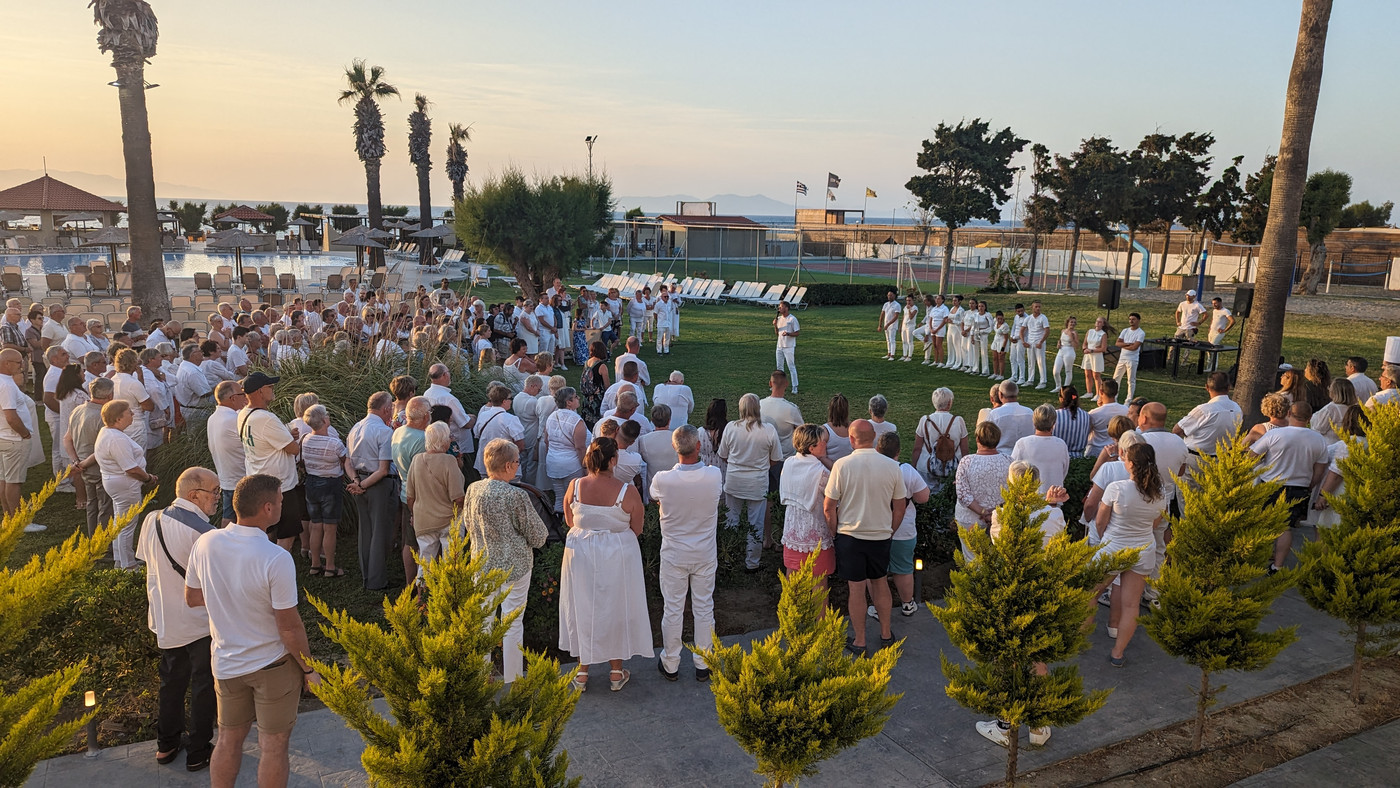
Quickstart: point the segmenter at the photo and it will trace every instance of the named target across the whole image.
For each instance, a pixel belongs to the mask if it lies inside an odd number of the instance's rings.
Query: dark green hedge
[[[805,298],[807,303],[814,306],[877,305],[884,302],[889,291],[898,289],[892,284],[836,283],[818,283],[809,286]]]

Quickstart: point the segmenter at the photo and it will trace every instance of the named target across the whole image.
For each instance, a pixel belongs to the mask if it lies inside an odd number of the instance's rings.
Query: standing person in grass
[[[113,514],[113,501],[102,485],[100,469],[93,465],[79,470],[80,465],[93,455],[95,442],[103,426],[101,419],[101,408],[111,401],[114,387],[112,381],[106,378],[97,378],[88,384],[91,400],[76,407],[70,417],[69,429],[63,440],[66,453],[73,458],[74,466],[69,472],[76,475],[74,485],[84,485],[86,497],[86,532],[89,537],[101,526],[111,521]],[[241,477],[243,467],[240,461],[238,468]]]
[[[1104,369],[1104,354],[1107,344],[1106,321],[1104,317],[1097,317],[1093,327],[1084,334],[1083,357],[1081,364],[1085,379],[1085,397],[1096,397],[1100,386],[1102,373]]]
[[[773,426],[762,421],[760,401],[756,395],[749,393],[742,396],[739,403],[739,419],[725,426],[715,454],[727,463],[724,486],[727,515],[726,527],[732,530],[739,529],[741,512],[747,511],[749,527],[745,559],[746,571],[758,572],[760,562],[771,465],[782,462],[783,456],[777,433]]]
[[[1289,408],[1286,425],[1270,429],[1249,447],[1250,451],[1263,458],[1260,480],[1277,482],[1283,485],[1283,494],[1290,505],[1289,529],[1280,535],[1276,541],[1270,574],[1282,569],[1292,545],[1292,532],[1306,517],[1313,492],[1321,482],[1328,468],[1329,456],[1325,439],[1309,427],[1313,409],[1305,402],[1294,402]]]
[[[777,307],[777,317],[772,321],[777,336],[776,359],[776,370],[781,371],[785,370],[792,383],[792,393],[798,394],[798,377],[795,362],[795,351],[797,338],[800,334],[800,325],[795,315],[791,314],[789,304],[785,301],[780,301]]]
[[[1027,355],[1026,366],[1026,385],[1039,376],[1036,389],[1045,389],[1047,385],[1047,363],[1045,345],[1050,327],[1049,318],[1041,312],[1041,302],[1037,300],[1031,303],[1031,313],[1027,316],[1023,325],[1024,331],[1025,351]]]
[[[679,304],[665,287],[661,286],[658,298],[653,305],[656,323],[656,353],[661,354],[669,354],[675,331]]]
[[[431,419],[431,404],[425,397],[413,397],[405,409],[406,423],[394,430],[391,441],[392,468],[396,478],[396,490],[398,494],[397,521],[399,528],[398,533],[406,579],[422,576],[414,555],[416,543],[412,509],[408,502],[406,479],[416,458],[424,452],[426,447],[426,437],[425,430]]]
[[[779,491],[784,510],[782,542],[784,568],[789,573],[799,570],[811,553],[817,553],[812,572],[823,594],[827,587],[826,577],[835,571],[834,530],[830,528],[823,513],[824,491],[829,475],[825,453],[826,433],[819,425],[803,424],[794,430],[792,440],[795,453],[785,461]]]
[[[888,572],[893,578],[895,588],[902,602],[900,612],[904,617],[912,616],[917,610],[919,600],[914,598],[914,556],[917,539],[916,522],[916,505],[926,503],[930,496],[929,488],[917,470],[908,463],[900,463],[899,467],[907,496],[904,514],[892,534]],[[876,444],[876,451],[898,463],[901,449],[899,436],[892,431],[879,435]],[[878,618],[878,612],[874,604],[867,607],[867,615],[871,618]]]
[[[447,452],[451,445],[450,427],[444,422],[433,422],[424,430],[424,452],[415,457],[405,478],[406,502],[412,513],[411,523],[418,549],[418,581],[423,581],[424,567],[446,552],[451,536],[450,526],[456,508],[462,504],[465,479],[457,459]]]
[[[1067,319],[1060,335],[1058,348],[1053,367],[1052,375],[1057,389],[1069,386],[1073,383],[1073,372],[1076,355],[1075,351],[1078,344],[1077,319],[1072,316]]]
[[[341,516],[346,485],[343,477],[353,477],[347,447],[333,433],[325,406],[317,404],[306,409],[303,416],[308,431],[299,437],[300,454],[306,473],[305,491],[308,524],[306,533],[310,564],[309,576],[344,577],[344,569],[337,566],[335,551],[338,525]]]
[[[1157,554],[1154,533],[1164,517],[1167,502],[1153,446],[1144,443],[1130,446],[1120,454],[1129,479],[1110,483],[1104,490],[1094,526],[1101,543],[1099,552],[1106,554],[1133,548],[1140,549],[1138,562],[1131,568],[1118,575],[1120,583],[1112,596],[1108,634],[1115,642],[1110,654],[1110,663],[1115,667],[1123,667],[1125,650],[1134,633],[1146,580],[1157,568]],[[1114,584],[1111,576],[1095,591],[1096,595]]]
[[[227,525],[234,520],[233,493],[238,481],[246,474],[246,462],[244,445],[239,436],[238,424],[240,411],[248,405],[241,381],[223,381],[214,388],[216,406],[206,422],[206,438],[219,479],[222,491],[221,524]]]
[[[388,391],[378,391],[369,396],[367,403],[367,415],[349,430],[346,442],[354,481],[346,488],[352,495],[357,509],[359,566],[364,587],[374,592],[388,588],[387,558],[393,538],[396,501],[396,479],[391,476],[393,430],[389,425],[392,414],[393,401]]]
[[[905,296],[904,305],[900,310],[899,325],[899,330],[903,353],[899,359],[904,362],[911,361],[915,352],[915,343],[914,332],[918,322],[918,306],[912,294]]]
[[[123,400],[116,400],[104,406],[101,414],[104,427],[95,441],[93,455],[78,465],[80,470],[96,465],[101,471],[104,487],[113,502],[113,510],[116,518],[141,505],[143,485],[158,483],[158,478],[146,470],[145,449],[124,431],[131,424],[133,415],[129,403]],[[139,569],[135,553],[136,522],[134,518],[130,524],[122,529],[113,545],[113,552],[117,568],[132,571]]]
[[[877,332],[885,334],[886,352],[884,360],[893,361],[895,357],[896,340],[900,319],[900,306],[897,301],[897,293],[892,290],[887,292],[886,300],[882,307],[877,323]]]
[[[240,439],[244,446],[246,475],[266,474],[281,480],[283,498],[279,510],[284,518],[267,535],[290,553],[295,537],[301,533],[304,510],[304,490],[300,485],[297,467],[300,445],[279,418],[268,409],[275,397],[274,386],[280,379],[256,371],[242,381],[248,404],[239,414],[237,423]]]
[[[775,370],[770,376],[770,396],[760,400],[760,412],[763,421],[772,425],[777,433],[784,459],[792,456],[794,450],[792,441],[794,430],[804,422],[799,407],[784,397],[787,392],[788,376],[780,370]]]
[[[1028,462],[1037,468],[1040,484],[1040,491],[1043,495],[1049,488],[1063,486],[1069,467],[1070,455],[1065,441],[1054,434],[1058,415],[1054,406],[1044,402],[1032,412],[1034,434],[1019,438],[1010,454],[1013,461],[1020,460]]]
[[[948,311],[941,294],[924,296],[925,307],[924,320],[922,327],[924,342],[924,366],[942,365],[944,359],[944,338],[946,334],[946,327],[944,323]]]
[[[908,495],[898,463],[878,453],[874,447],[875,431],[868,421],[861,419],[851,424],[852,454],[834,462],[824,493],[823,511],[829,527],[835,531],[836,574],[848,582],[850,616],[853,635],[846,645],[849,652],[860,654],[866,652],[865,598],[868,591],[876,609],[882,648],[895,641],[890,625],[891,592],[885,579],[889,570],[892,534],[904,518]]]
[[[1120,350],[1120,355],[1112,377],[1115,383],[1126,375],[1127,381],[1127,389],[1125,399],[1131,401],[1135,396],[1140,350],[1146,338],[1145,332],[1140,326],[1141,317],[1137,312],[1129,313],[1129,326],[1121,331],[1115,344]]]

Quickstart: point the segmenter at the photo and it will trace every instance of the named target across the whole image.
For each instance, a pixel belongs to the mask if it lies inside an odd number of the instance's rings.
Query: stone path
[[[656,672],[654,660],[633,659],[628,665],[634,676],[624,691],[612,694],[600,680],[583,695],[563,738],[576,774],[586,786],[755,786],[761,782],[751,771],[754,762],[719,728],[709,687],[695,681],[688,661],[683,661],[679,683],[668,683]],[[972,725],[978,718],[947,699],[939,664],[940,651],[956,655],[937,621],[922,608],[911,619],[896,618],[896,635],[905,637],[905,653],[894,672],[892,690],[905,693],[881,734],[821,765],[821,773],[803,785],[823,786],[875,781],[882,786],[977,786],[1002,777],[1006,751],[978,736]],[[1104,610],[1090,650],[1079,658],[1087,688],[1116,687],[1105,708],[1077,726],[1056,731],[1047,747],[1037,750],[1022,746],[1021,769],[1031,769],[1189,718],[1195,709],[1189,691],[1196,678],[1193,669],[1166,656],[1140,631],[1129,648],[1125,668],[1109,667]],[[1220,700],[1227,704],[1268,693],[1346,666],[1350,654],[1333,621],[1311,610],[1293,591],[1281,599],[1269,624],[1299,623],[1301,638],[1266,671],[1225,677],[1229,687]],[[153,741],[105,750],[98,760],[69,755],[40,764],[27,786],[55,788],[86,784],[118,787],[208,785],[208,774],[188,775],[181,759],[167,768],[155,765]],[[292,739],[292,786],[339,786],[367,784],[359,765],[360,739],[329,710],[302,715]],[[1400,735],[1400,727],[1392,725],[1338,746],[1381,748],[1375,738],[1394,742]],[[240,785],[255,785],[255,736],[251,736]],[[1346,748],[1334,756],[1356,765]]]

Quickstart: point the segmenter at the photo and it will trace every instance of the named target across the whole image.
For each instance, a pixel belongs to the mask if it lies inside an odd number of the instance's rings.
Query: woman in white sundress
[[[1010,324],[1006,322],[1003,311],[997,310],[995,314],[995,322],[992,329],[993,337],[991,348],[993,359],[993,370],[988,377],[996,381],[1005,379],[1006,356],[1008,351],[1011,328]]]
[[[1100,377],[1104,369],[1104,353],[1106,349],[1106,320],[1102,316],[1095,319],[1094,327],[1085,333],[1083,349],[1084,353],[1081,365],[1085,379],[1085,399],[1091,399],[1097,397]]]

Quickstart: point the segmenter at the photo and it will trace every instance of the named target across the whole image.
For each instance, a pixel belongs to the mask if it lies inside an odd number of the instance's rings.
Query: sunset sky
[[[617,195],[759,193],[790,202],[796,179],[812,187],[806,205],[819,207],[828,170],[842,175],[841,203],[857,207],[865,186],[878,191],[870,211],[887,215],[904,205],[918,147],[938,122],[981,117],[1066,153],[1083,137],[1100,133],[1129,148],[1148,132],[1214,131],[1218,163],[1243,154],[1250,170],[1278,145],[1286,80],[1298,27],[1297,0],[1180,0],[1173,3],[1036,1],[844,3],[812,2],[447,2],[153,0],[162,27],[159,52],[147,69],[154,154],[162,200],[194,187],[209,196],[288,201],[364,201],[363,169],[353,152],[350,108],[336,105],[345,66],[356,56],[384,66],[405,100],[385,102],[389,151],[383,171],[385,201],[416,204],[416,184],[406,151],[406,121],[415,91],[434,101],[433,203],[444,205],[450,188],[442,168],[448,122],[474,124],[469,160],[474,178],[513,163],[530,172],[585,169],[584,135],[599,134],[594,163],[612,175]],[[8,78],[0,140],[0,171],[42,169],[123,176],[119,115],[110,61],[95,48],[96,29],[84,0],[0,0],[0,63]],[[1400,197],[1399,46],[1400,2],[1355,0],[1335,6],[1311,167],[1343,169],[1355,177],[1354,200]],[[0,189],[19,180],[0,175]]]

